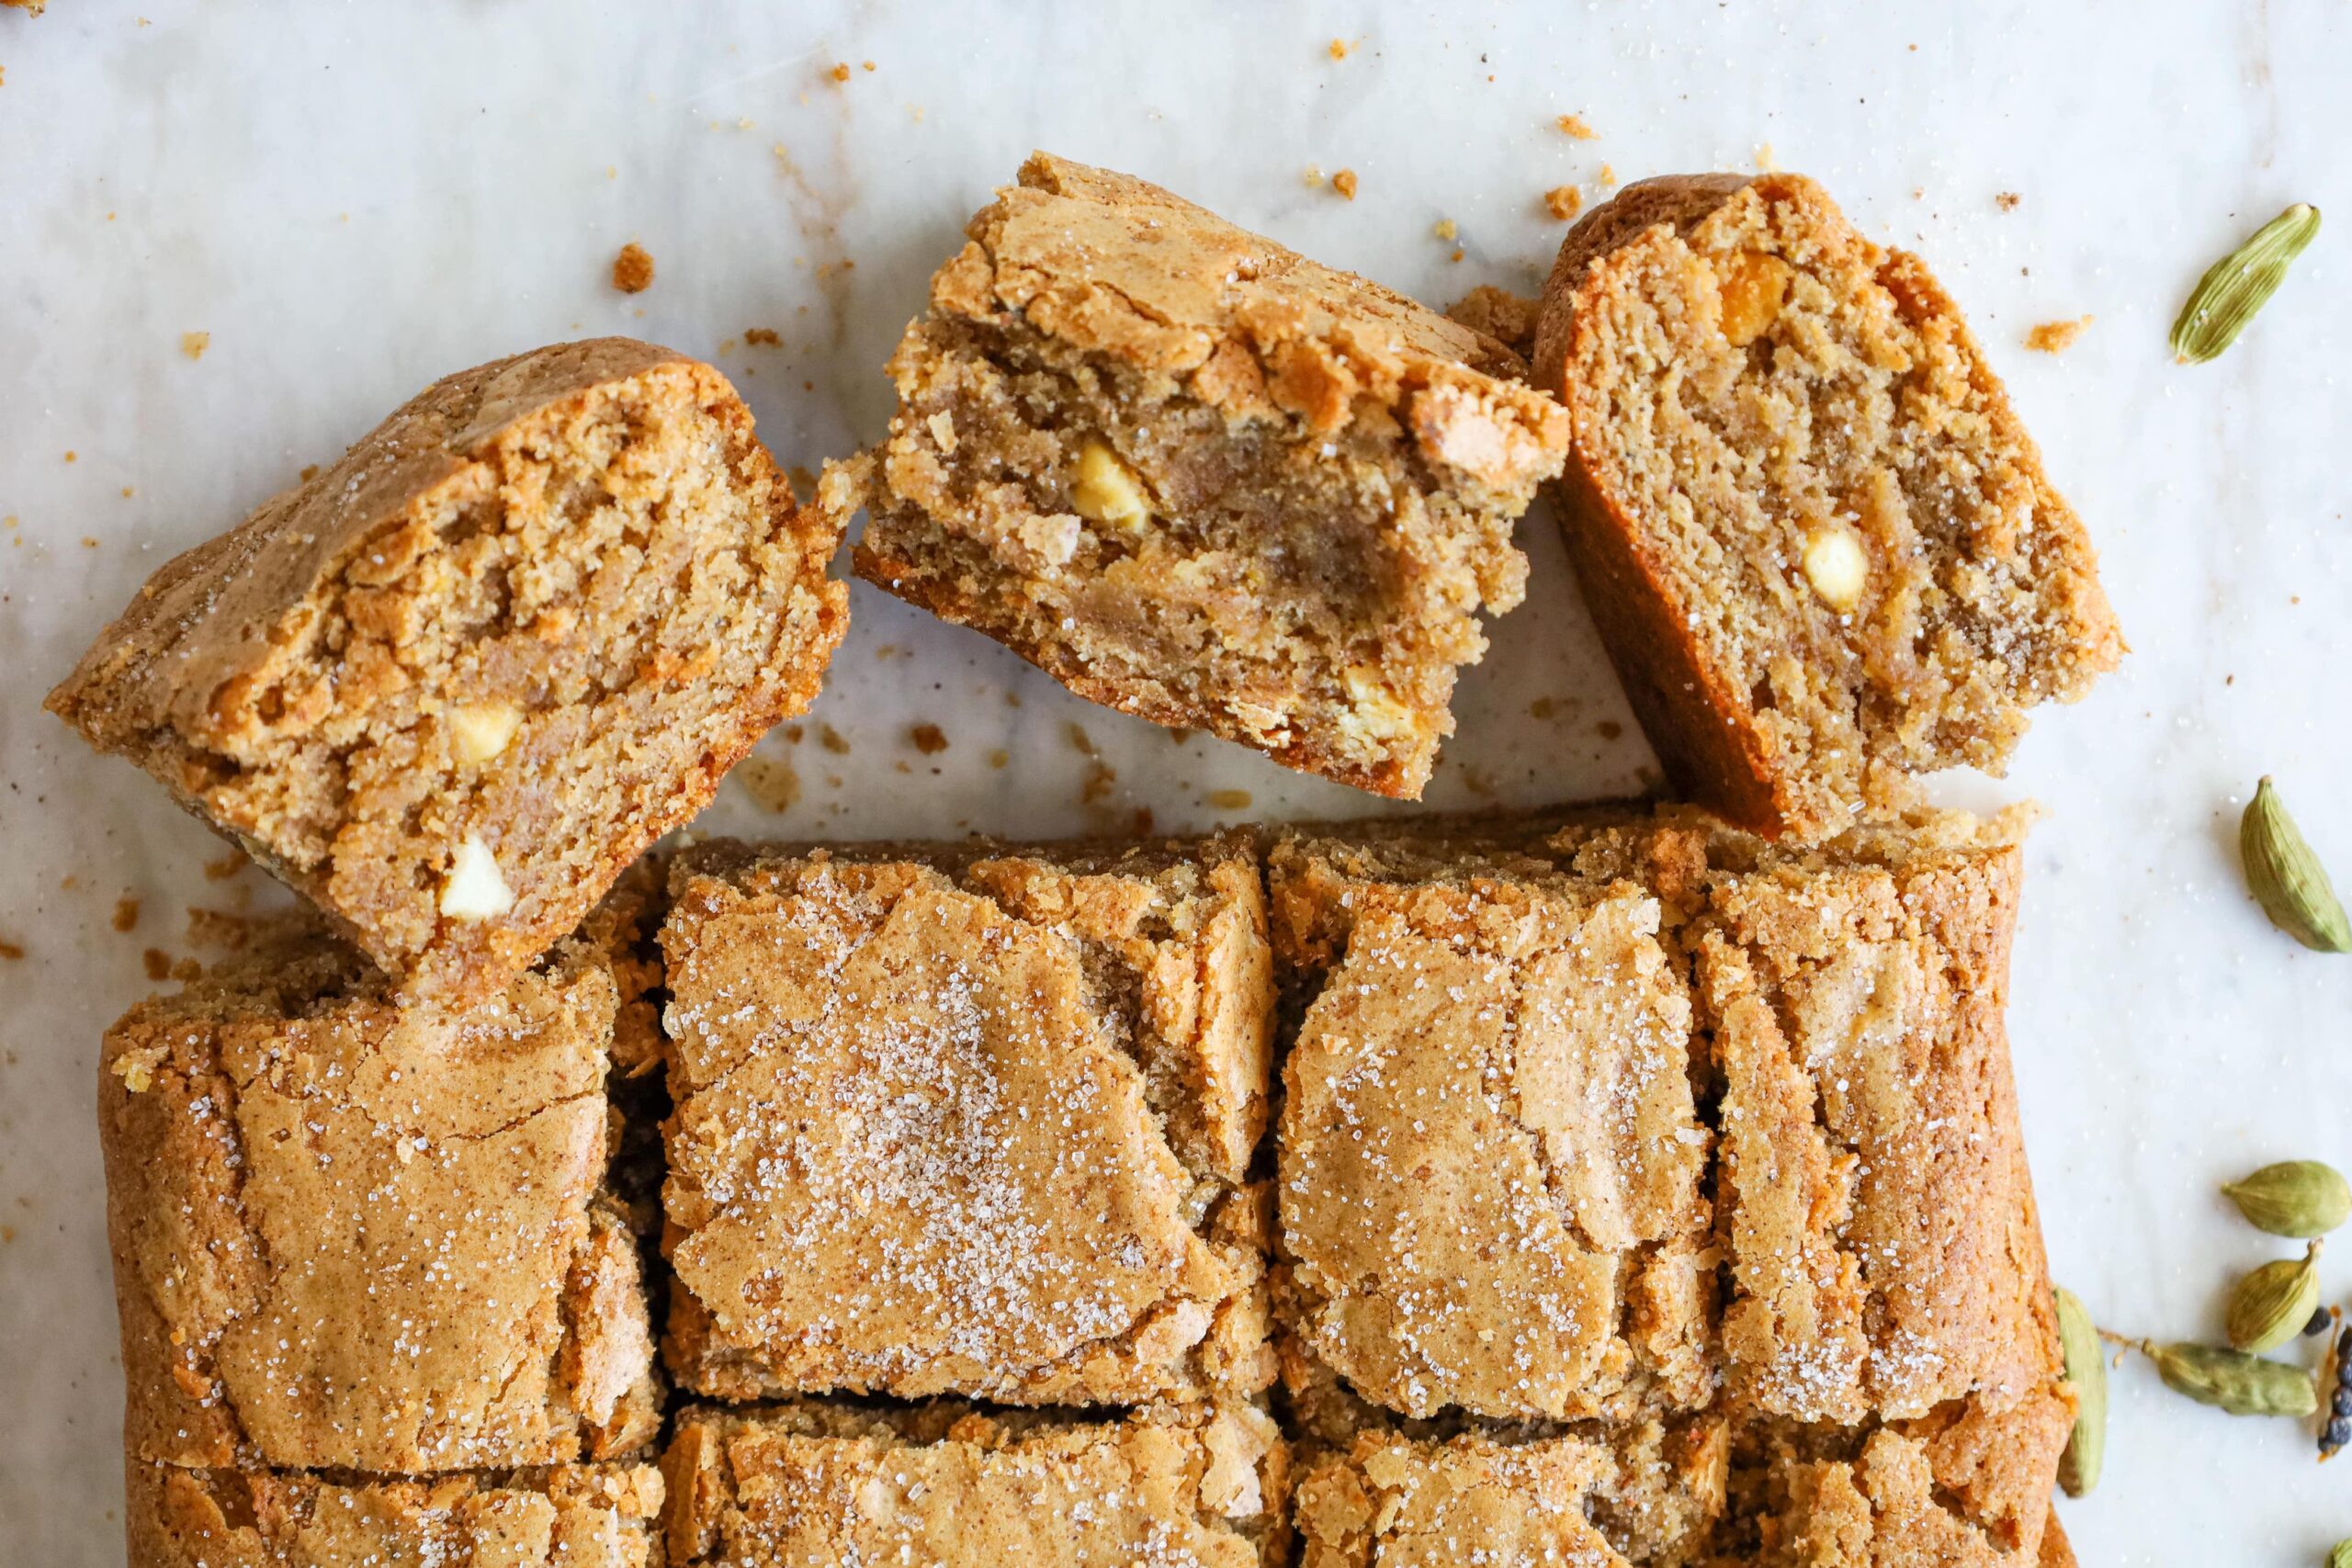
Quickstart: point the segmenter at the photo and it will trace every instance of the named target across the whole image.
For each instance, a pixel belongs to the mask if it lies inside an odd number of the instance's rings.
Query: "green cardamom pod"
[[[2311,950],[2331,953],[2352,952],[2352,927],[2326,872],[2279,799],[2268,776],[2264,776],[2241,818],[2240,849],[2249,888],[2271,922]]]
[[[2097,1483],[2102,1468],[2108,1408],[2107,1367],[2102,1345],[2092,1319],[2079,1299],[2063,1286],[2054,1290],[2059,1337],[2066,1376],[2077,1395],[2077,1415],[2061,1459],[2058,1479],[2067,1496],[2085,1497]]]
[[[2301,1259],[2276,1259],[2251,1271],[2241,1280],[2230,1297],[2225,1320],[2227,1340],[2233,1348],[2255,1353],[2268,1352],[2298,1336],[2319,1303],[2319,1283],[2316,1261],[2324,1242],[2313,1240]]]
[[[2352,1568],[2352,1537],[2339,1541],[2330,1550],[2326,1562],[2326,1568]]]
[[[2272,1163],[2221,1189],[2250,1224],[2268,1234],[2296,1239],[2309,1239],[2335,1230],[2352,1216],[2352,1183],[2333,1168],[2320,1161],[2299,1160]]]
[[[2199,364],[2212,359],[2230,347],[2252,318],[2280,287],[2289,265],[2319,232],[2322,219],[2317,209],[2300,203],[2290,207],[2207,270],[2188,297],[2172,328],[2169,343],[2178,361]]]
[[[2311,1375],[2303,1369],[2234,1350],[2185,1343],[2163,1344],[2143,1340],[2137,1347],[2150,1358],[2163,1382],[2179,1393],[2233,1415],[2308,1417],[2319,1408],[2316,1390]]]

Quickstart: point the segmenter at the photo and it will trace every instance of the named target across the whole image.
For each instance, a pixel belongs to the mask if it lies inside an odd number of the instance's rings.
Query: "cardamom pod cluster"
[[[2324,868],[2280,800],[2269,777],[2265,775],[2241,819],[2240,849],[2249,888],[2271,922],[2308,948],[2324,953],[2352,953],[2352,926]]]

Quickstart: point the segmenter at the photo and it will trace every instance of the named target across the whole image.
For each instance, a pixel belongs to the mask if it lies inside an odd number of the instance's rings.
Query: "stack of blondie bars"
[[[902,402],[888,436],[798,505],[716,370],[619,339],[546,349],[441,382],[307,484],[164,569],[51,702],[309,897],[227,961],[107,1032],[100,1103],[124,1348],[130,1556],[141,1567],[968,1565],[1611,1564],[1676,1568],[2064,1562],[2047,1494],[2072,1420],[2002,1027],[2023,821],[1919,810],[1904,781],[1954,756],[1997,766],[2036,699],[2072,695],[2119,650],[2083,539],[1953,312],[1912,258],[1880,254],[1802,180],[1637,186],[1578,226],[1532,330],[1535,357],[1131,180],[1039,155],[974,223],[891,364]],[[826,566],[861,505],[863,575],[1008,644],[1087,696],[1385,794],[1418,795],[1444,732],[1453,676],[1524,587],[1510,524],[1553,478],[1612,649],[1691,805],[1248,830],[1170,842],[662,845],[768,727],[811,700],[846,615]]]

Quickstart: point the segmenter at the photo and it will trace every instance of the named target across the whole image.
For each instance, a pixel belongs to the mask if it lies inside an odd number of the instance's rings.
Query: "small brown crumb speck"
[[[111,919],[112,929],[118,932],[128,932],[133,930],[139,922],[141,908],[140,901],[136,897],[126,895],[118,899]]]
[[[220,858],[205,863],[202,868],[203,874],[208,880],[220,881],[234,877],[250,863],[249,858],[241,851],[232,849]]]
[[[1432,234],[1442,241],[1452,243],[1457,238],[1458,231],[1455,221],[1450,219],[1443,219],[1433,224]]]
[[[650,287],[654,279],[655,265],[652,256],[639,245],[633,242],[624,245],[616,256],[612,268],[612,283],[616,289],[627,294],[639,293]]]
[[[1089,733],[1082,725],[1073,721],[1067,726],[1067,736],[1071,745],[1083,755],[1094,757],[1099,756],[1099,750]]]
[[[831,80],[837,83],[846,83],[851,80],[852,74],[851,66],[845,62],[835,63],[830,73]]]
[[[917,750],[926,755],[934,755],[949,748],[950,742],[939,726],[928,722],[913,725],[909,733],[909,739]]]
[[[1613,187],[1618,182],[1611,164],[1603,163],[1597,175],[1598,183],[1606,187]]]
[[[63,462],[70,464],[78,461],[78,453],[73,449],[67,449],[63,454]]]
[[[865,72],[870,73],[876,72],[877,68],[876,61],[868,59],[862,62],[862,69]]]
[[[172,964],[169,977],[184,983],[192,983],[202,978],[203,967],[200,962],[193,957],[185,957]]]
[[[745,345],[781,346],[781,337],[774,328],[746,328],[742,333]]]
[[[1247,809],[1252,803],[1253,798],[1250,792],[1245,789],[1229,788],[1211,791],[1206,797],[1207,803],[1216,810],[1238,810]]]
[[[1001,748],[991,750],[987,756],[988,765],[993,770],[1001,770],[1009,765],[1010,754],[1008,750]]]
[[[315,464],[304,466],[300,471],[299,478],[304,482],[308,482],[315,478],[320,469],[320,466]]]
[[[1582,141],[1596,139],[1599,133],[1578,114],[1570,113],[1559,116],[1555,121],[1555,128],[1561,132],[1572,138]]]
[[[803,786],[796,769],[785,761],[754,756],[744,760],[734,771],[733,776],[742,780],[747,795],[763,810],[779,814],[787,810],[800,799]]]
[[[1552,698],[1547,696],[1536,699],[1531,703],[1529,709],[1530,716],[1540,721],[1552,719],[1556,710],[1556,702]]]
[[[210,335],[209,332],[193,331],[181,333],[180,347],[184,355],[193,361],[200,359],[209,346]]]
[[[1327,50],[1329,58],[1335,61],[1344,60],[1350,51],[1350,45],[1341,39],[1334,38],[1329,41]]]
[[[234,912],[192,905],[187,908],[187,939],[191,946],[201,948],[220,948],[232,953],[243,951],[252,942],[258,921]]]
[[[1612,741],[1622,737],[1623,730],[1622,724],[1613,720],[1601,720],[1596,726],[1596,731],[1602,739]]]
[[[126,485],[121,488],[120,494],[125,499],[133,498],[137,494],[134,487]]]
[[[169,954],[162,949],[151,947],[144,950],[141,956],[145,976],[151,982],[159,982],[169,978],[172,968],[172,960]]]
[[[2021,204],[2022,198],[2021,194],[2012,191],[2006,191],[1996,194],[1995,204],[1998,209],[2005,212],[2013,211]]]
[[[1091,765],[1081,786],[1080,802],[1086,805],[1093,805],[1106,798],[1113,793],[1117,778],[1116,772],[1098,758]]]
[[[1583,206],[1583,197],[1579,186],[1573,185],[1564,185],[1548,189],[1543,196],[1544,206],[1553,218],[1559,220],[1567,220],[1577,216]]]
[[[828,723],[820,725],[819,728],[820,743],[826,751],[839,755],[847,755],[851,750],[851,743]]]
[[[0,960],[15,961],[24,959],[27,950],[21,945],[6,939],[0,939]]]
[[[2054,355],[2064,351],[2085,332],[2094,320],[2093,316],[2086,314],[2075,320],[2048,321],[2034,325],[2026,334],[2025,346],[2030,350]]]
[[[1352,169],[1342,169],[1332,175],[1330,184],[1334,192],[1345,199],[1351,201],[1355,199],[1359,186],[1358,176]]]

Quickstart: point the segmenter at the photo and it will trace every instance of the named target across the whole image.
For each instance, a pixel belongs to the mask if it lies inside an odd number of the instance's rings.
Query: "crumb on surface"
[[[1440,220],[1433,225],[1432,233],[1439,240],[1450,243],[1457,238],[1458,229],[1454,220],[1449,218]]]
[[[315,478],[319,470],[319,464],[305,465],[300,471],[299,477],[305,484]]]
[[[160,948],[149,947],[141,954],[142,965],[146,978],[152,982],[161,982],[170,978],[173,968],[173,962],[169,954]]]
[[[2025,347],[2033,351],[2055,355],[2070,347],[2093,321],[2094,316],[2086,314],[2076,319],[2053,321],[2039,323],[2030,328],[2025,337]]]
[[[741,338],[746,345],[781,346],[780,334],[773,328],[757,327],[744,329]]]
[[[1329,42],[1327,51],[1330,59],[1337,61],[1345,59],[1350,51],[1350,45],[1342,39],[1335,38]]]
[[[1614,186],[1618,182],[1611,164],[1604,163],[1600,167],[1597,176],[1598,183],[1606,187]]]
[[[1325,176],[1319,164],[1308,164],[1302,174],[1303,183],[1310,188],[1318,188],[1324,184]]]
[[[786,761],[754,756],[741,762],[731,775],[741,780],[747,793],[757,806],[767,812],[781,814],[798,802],[802,794],[802,784],[797,770]]]
[[[1757,169],[1760,172],[1777,172],[1780,167],[1772,143],[1767,141],[1758,143],[1755,150],[1754,159]]]
[[[1544,193],[1542,199],[1545,209],[1554,219],[1564,221],[1577,217],[1583,205],[1583,197],[1579,186],[1570,184],[1553,187]]]
[[[934,755],[948,749],[950,742],[941,728],[933,723],[925,722],[913,725],[909,731],[909,739],[916,750],[925,755]]]
[[[836,62],[830,72],[831,79],[837,83],[846,83],[852,78],[852,70],[846,62]]]
[[[1351,201],[1355,199],[1358,189],[1358,176],[1352,169],[1343,168],[1331,176],[1331,189],[1343,198]]]
[[[650,287],[654,279],[655,268],[654,258],[634,241],[624,245],[615,258],[612,268],[612,285],[622,293],[637,294]]]
[[[1094,805],[1109,797],[1115,788],[1117,777],[1115,770],[1098,757],[1091,761],[1081,785],[1080,797],[1082,805]]]
[[[225,880],[236,875],[251,863],[249,858],[240,850],[232,849],[220,858],[207,863],[202,867],[204,876],[209,880]]]
[[[118,899],[111,919],[112,929],[118,932],[129,932],[136,927],[140,919],[141,908],[140,900],[134,896],[126,895]]]
[[[1211,791],[1206,796],[1207,804],[1219,810],[1242,810],[1251,806],[1253,799],[1252,793],[1245,789],[1227,788]]]
[[[1597,138],[1599,133],[1588,123],[1580,114],[1569,113],[1559,116],[1555,121],[1555,128],[1561,132],[1576,140],[1592,140]]]
[[[1000,748],[989,750],[987,758],[988,765],[993,770],[1001,770],[1009,765],[1010,754],[1006,749]]]
[[[210,335],[209,332],[191,331],[183,333],[180,339],[180,347],[182,354],[192,361],[200,359],[209,344]]]
[[[2006,212],[2014,210],[2021,204],[2022,198],[2021,194],[2014,191],[2005,191],[1996,194],[1995,204],[1999,210]]]
[[[0,960],[15,961],[23,959],[26,955],[26,950],[22,945],[6,939],[0,939]]]
[[[826,751],[839,755],[847,755],[851,750],[850,742],[827,722],[819,726],[819,737],[820,744]]]
[[[862,69],[865,72],[870,73],[876,72],[877,68],[876,62],[870,58],[862,62]]]

